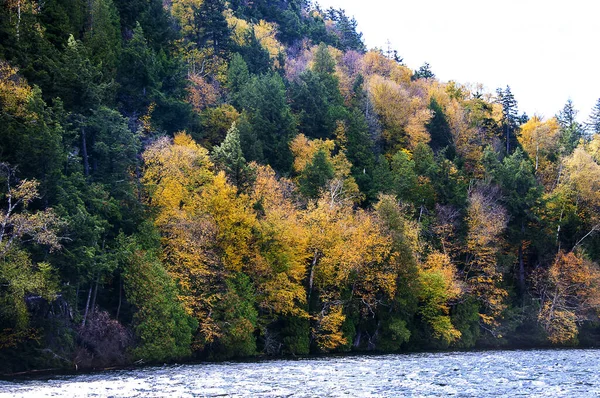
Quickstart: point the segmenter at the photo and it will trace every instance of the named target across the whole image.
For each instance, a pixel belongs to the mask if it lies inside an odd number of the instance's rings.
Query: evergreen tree
[[[519,123],[518,108],[518,104],[514,96],[511,91],[508,85],[505,90],[497,89],[497,100],[502,106],[503,111],[502,126],[507,154],[511,154],[511,147],[516,147],[516,133]]]
[[[230,34],[228,25],[224,14],[225,10],[225,2],[222,0],[203,0],[200,6],[195,10],[194,17],[197,44],[201,47],[211,47],[215,55],[223,56],[229,51],[230,45]]]
[[[588,129],[589,135],[600,134],[600,98],[598,100],[593,108],[586,125]]]
[[[239,47],[238,51],[242,56],[248,67],[251,74],[261,74],[266,73],[272,68],[272,62],[269,53],[261,44],[256,36],[254,29],[250,28],[245,34],[245,44]]]
[[[229,181],[240,190],[242,190],[250,185],[253,175],[252,170],[248,165],[242,151],[240,140],[240,135],[235,122],[228,131],[224,141],[218,146],[214,148],[211,157],[218,170],[224,171],[227,176]]]
[[[118,12],[112,0],[93,0],[91,3],[91,8],[89,12],[89,21],[87,29],[84,35],[84,43],[90,50],[90,59],[94,64],[99,66],[103,73],[105,79],[109,78],[114,79],[116,74],[116,70],[118,65],[119,54],[121,50],[121,29]]]
[[[433,116],[426,127],[431,137],[430,145],[433,150],[437,152],[444,148],[450,148],[446,152],[447,156],[452,156],[453,149],[452,134],[447,118],[442,108],[433,96],[430,101],[429,109],[433,112]]]
[[[358,24],[354,17],[350,18],[348,17],[343,9],[336,9],[330,8],[327,13],[328,18],[334,22],[339,36],[339,43],[337,47],[343,51],[353,50],[360,52],[366,52],[366,47],[362,39],[362,33],[357,32],[357,26]]]
[[[431,79],[435,78],[435,75],[431,70],[429,63],[425,62],[413,75],[411,78],[412,80],[425,79]]]
[[[289,143],[296,133],[296,124],[288,103],[284,84],[282,78],[275,73],[252,78],[244,87],[240,95],[239,101],[242,109],[246,111],[248,116],[248,128],[240,126],[241,139],[245,157],[250,160],[268,163],[277,170],[281,172],[289,172],[292,164],[292,157],[289,147]],[[257,146],[261,147],[262,159],[258,152],[250,149]]]
[[[561,111],[556,116],[560,126],[560,150],[562,155],[567,155],[571,154],[579,142],[583,135],[583,127],[576,119],[578,112],[574,107],[573,102],[569,99]]]
[[[325,150],[321,149],[316,152],[311,161],[304,169],[298,179],[300,192],[306,197],[310,199],[317,199],[328,181],[334,176],[334,171],[333,166],[329,160]]]
[[[142,28],[139,22],[133,31],[133,36],[125,45],[122,52],[118,77],[118,81],[120,85],[119,98],[123,111],[127,115],[143,112],[157,96],[157,92],[160,87],[160,83],[158,75],[159,67],[154,51],[149,47]]]

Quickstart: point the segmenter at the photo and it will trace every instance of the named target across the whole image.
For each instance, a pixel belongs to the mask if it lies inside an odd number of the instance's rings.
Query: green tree
[[[284,82],[278,74],[268,74],[257,77],[253,77],[244,88],[240,94],[239,102],[248,115],[248,129],[243,129],[240,123],[240,132],[244,154],[247,160],[253,160],[270,164],[274,169],[283,172],[287,172],[291,170],[292,158],[288,143],[296,135],[296,124],[288,104]],[[259,159],[260,153],[250,153],[253,145],[260,145],[263,157]],[[253,134],[254,138],[246,134]]]
[[[446,155],[452,158],[454,150],[453,146],[451,129],[446,116],[442,108],[433,96],[430,101],[429,109],[433,112],[433,116],[426,126],[427,129],[431,137],[430,145],[435,152],[437,152],[444,148],[448,148]]]
[[[134,240],[127,245],[124,275],[126,297],[128,301],[135,309],[133,320],[133,327],[138,341],[133,351],[134,359],[142,359],[147,362],[158,362],[181,359],[191,355],[192,337],[197,325],[193,318],[186,314],[177,297],[178,292],[175,283],[162,264],[154,251],[159,245],[158,239],[154,238],[154,248],[145,248]]]
[[[300,192],[306,197],[311,199],[315,199],[319,197],[322,189],[325,187],[326,183],[334,177],[334,170],[333,166],[329,160],[327,154],[324,149],[319,149],[314,155],[311,162],[304,168],[298,180]]]
[[[224,0],[203,0],[199,7],[194,10],[194,20],[197,44],[201,47],[211,47],[213,50],[213,54],[223,56],[229,50],[230,44],[230,34],[227,22],[224,13],[226,8]]]
[[[158,75],[159,67],[155,53],[148,45],[144,32],[139,22],[134,29],[132,38],[125,43],[120,59],[121,61],[118,77],[118,81],[120,85],[119,96],[119,100],[122,108],[125,114],[130,115],[145,110],[156,97],[157,92],[160,88],[160,84]]]
[[[238,130],[234,121],[225,138],[222,144],[214,148],[212,153],[211,158],[217,169],[225,172],[230,183],[237,187],[241,191],[248,187],[252,181],[253,171],[244,158],[241,146],[239,130]]]
[[[573,102],[569,99],[561,111],[556,116],[557,119],[560,126],[560,139],[559,137],[561,154],[562,156],[571,154],[583,136],[583,129],[581,125],[576,119],[578,112],[574,107]]]
[[[118,12],[112,0],[93,0],[89,12],[89,20],[87,29],[84,35],[84,43],[90,50],[90,59],[96,65],[100,66],[105,78],[115,78],[121,47],[121,29]]]
[[[497,102],[502,105],[503,114],[502,123],[502,128],[504,133],[504,137],[507,156],[511,151],[511,147],[517,147],[516,133],[519,124],[518,109],[518,104],[514,96],[511,91],[508,85],[505,90],[497,89]]]
[[[596,134],[600,134],[600,100],[599,98],[594,106],[587,122],[586,125],[588,129],[588,133],[591,135]]]

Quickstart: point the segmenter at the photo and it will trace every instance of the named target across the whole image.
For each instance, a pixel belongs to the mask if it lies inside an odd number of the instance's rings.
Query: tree
[[[516,140],[516,134],[520,120],[518,114],[518,104],[508,85],[505,90],[497,89],[497,101],[502,107],[502,128],[504,132],[507,156],[511,151],[511,146]]]
[[[327,11],[327,15],[330,20],[334,22],[339,40],[338,48],[344,51],[352,50],[364,53],[366,51],[366,47],[362,39],[362,33],[357,31],[358,24],[354,17],[350,18],[346,15],[344,9],[337,9],[331,8]]]
[[[445,148],[453,149],[452,134],[450,126],[442,108],[438,102],[432,97],[430,101],[429,109],[432,111],[432,119],[427,123],[426,127],[431,138],[430,145],[435,152]],[[452,156],[451,152],[446,155]]]
[[[137,242],[131,242],[125,261],[127,262],[124,274],[126,296],[129,303],[135,307],[133,326],[138,341],[133,353],[134,357],[149,362],[159,362],[189,357],[191,353],[192,336],[197,326],[197,322],[187,314],[177,298],[178,292],[175,282],[153,252],[144,248]]]
[[[311,162],[305,166],[298,180],[300,192],[306,197],[310,199],[315,199],[319,197],[323,188],[332,179],[334,175],[333,165],[328,161],[326,152],[322,149],[319,149],[314,155]]]
[[[468,228],[467,243],[468,256],[465,266],[466,279],[471,288],[473,293],[481,303],[480,317],[482,324],[493,329],[498,325],[498,321],[506,307],[504,300],[508,293],[499,285],[502,281],[502,272],[498,267],[497,256],[500,250],[499,243],[500,237],[506,228],[507,220],[506,210],[498,202],[498,189],[492,186],[478,186],[469,193],[469,206],[467,210],[467,224]]]
[[[578,335],[580,325],[587,320],[597,319],[600,308],[600,270],[597,265],[576,255],[572,252],[566,253],[561,251],[556,256],[555,260],[548,270],[540,271],[535,275],[534,286],[542,304],[538,316],[538,321],[546,331],[549,340],[554,344],[574,343]]]
[[[52,209],[31,212],[29,208],[33,201],[39,198],[38,191],[39,182],[32,180],[16,181],[15,170],[5,163],[0,163],[0,178],[6,188],[0,198],[4,204],[0,212],[0,283],[3,287],[0,291],[0,320],[4,328],[0,333],[0,348],[11,347],[30,336],[29,325],[29,315],[26,299],[27,294],[36,294],[48,301],[54,300],[58,287],[51,265],[47,262],[34,262],[27,248],[33,246],[47,247],[51,251],[61,249],[60,239],[57,234],[63,223]]]
[[[285,88],[282,78],[277,74],[269,74],[252,78],[244,87],[240,95],[239,103],[248,115],[248,126],[250,131],[244,130],[241,123],[239,127],[242,145],[246,159],[252,161],[257,161],[270,164],[276,171],[285,172],[290,170],[292,161],[289,147],[289,143],[296,133],[296,124],[287,101]],[[251,146],[259,144],[262,149],[263,158],[258,158],[251,153]],[[255,135],[254,140],[243,133],[249,133]]]
[[[125,114],[133,114],[142,109],[147,108],[155,98],[160,87],[158,75],[158,63],[154,51],[149,47],[143,29],[138,22],[133,31],[133,35],[130,40],[125,43],[120,59],[121,61],[118,77],[118,81],[121,87],[119,91],[119,99],[123,110]]]
[[[414,74],[412,77],[413,80],[424,79],[431,79],[435,78],[435,75],[431,70],[429,63],[425,62]]]
[[[194,25],[197,45],[201,47],[211,46],[214,55],[224,56],[229,49],[230,34],[227,22],[224,14],[225,10],[225,4],[223,0],[203,0],[198,8],[194,8]]]
[[[228,132],[225,139],[221,145],[214,148],[211,157],[217,169],[224,171],[227,176],[230,183],[235,186],[241,191],[250,186],[252,182],[253,172],[252,168],[247,163],[242,152],[239,132],[234,121]]]
[[[146,168],[143,178],[150,195],[150,203],[157,211],[155,224],[162,236],[162,258],[169,272],[177,282],[180,291],[179,296],[187,313],[193,316],[198,322],[199,326],[194,343],[195,349],[202,351],[212,347],[215,355],[228,355],[238,352],[250,353],[253,349],[249,340],[254,332],[255,316],[252,308],[250,287],[241,272],[253,269],[247,260],[254,257],[251,244],[252,231],[257,223],[246,196],[238,195],[236,189],[227,183],[224,173],[213,174],[210,170],[212,166],[206,150],[194,143],[188,135],[181,133],[175,136],[172,142],[164,137],[149,147],[144,154]]]
[[[118,12],[112,0],[92,0],[90,12],[89,21],[84,37],[84,43],[90,50],[92,62],[100,67],[106,79],[109,75],[113,80],[116,76],[116,72],[118,64],[119,54],[121,50],[121,29]]]
[[[560,126],[560,151],[562,156],[571,154],[579,142],[583,135],[583,129],[580,123],[576,119],[578,112],[574,107],[573,102],[569,99],[561,111],[557,115],[556,117]]]
[[[587,122],[586,125],[588,129],[589,134],[593,135],[594,134],[600,134],[600,99],[598,99],[598,100],[594,106]]]

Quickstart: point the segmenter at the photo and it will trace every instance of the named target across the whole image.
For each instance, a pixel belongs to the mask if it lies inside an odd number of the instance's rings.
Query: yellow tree
[[[392,242],[390,237],[383,234],[379,222],[371,215],[362,211],[354,212],[349,202],[337,202],[331,200],[331,195],[325,193],[320,200],[310,203],[302,219],[307,228],[309,239],[307,246],[310,260],[308,280],[308,301],[314,321],[313,328],[313,336],[320,350],[328,351],[348,345],[348,341],[341,328],[345,321],[344,306],[350,303],[343,296],[344,291],[349,291],[364,315],[373,314],[382,298],[392,299],[395,291],[395,278],[397,274],[392,262],[385,262],[391,255]]]
[[[377,75],[370,78],[368,85],[368,90],[376,112],[379,116],[384,128],[383,134],[387,141],[390,148],[394,152],[402,148],[414,149],[420,143],[428,143],[430,138],[425,126],[430,121],[432,114],[428,108],[430,99],[411,91],[410,85],[403,85]]]
[[[555,117],[544,122],[538,117],[533,117],[526,123],[521,126],[517,139],[534,163],[536,174],[546,189],[546,191],[550,191],[554,185],[557,177],[557,163],[555,158],[559,148],[560,127]]]
[[[468,285],[471,291],[480,301],[483,309],[479,314],[484,326],[495,328],[498,324],[498,320],[506,307],[504,300],[508,293],[500,286],[503,276],[497,264],[497,256],[500,248],[501,236],[505,229],[508,221],[506,211],[498,202],[499,193],[497,187],[482,185],[471,190],[469,194],[469,204],[467,212],[467,224],[468,228],[467,243],[468,256],[465,266],[465,272]]]
[[[597,265],[583,259],[572,252],[568,253],[559,252],[550,268],[546,271],[539,271],[533,276],[534,287],[540,298],[541,304],[538,320],[545,330],[550,341],[555,344],[561,344],[573,342],[578,334],[578,326],[586,320],[597,320],[600,313],[600,270]]]
[[[264,267],[257,267],[261,274],[261,283],[258,289],[259,297],[259,306],[265,311],[272,314],[306,317],[306,294],[303,284],[306,273],[306,262],[308,256],[306,252],[308,237],[300,219],[300,213],[294,205],[292,198],[294,191],[292,182],[285,179],[277,179],[273,170],[268,166],[260,166],[257,170],[257,176],[251,196],[253,202],[259,204],[262,215],[258,220],[259,244],[262,257],[260,261],[264,263]]]
[[[143,179],[149,193],[149,203],[157,209],[155,222],[162,236],[164,262],[178,284],[181,299],[187,312],[199,321],[198,348],[216,341],[230,338],[236,334],[245,336],[252,335],[254,325],[251,320],[234,323],[227,319],[227,308],[220,307],[238,302],[235,290],[236,281],[245,286],[245,279],[235,279],[237,275],[251,266],[253,255],[251,248],[252,230],[256,221],[250,208],[248,198],[243,195],[237,195],[236,189],[228,184],[223,173],[215,175],[211,172],[212,165],[205,149],[199,146],[186,134],[178,133],[172,142],[164,137],[149,147],[143,155],[146,167]]]

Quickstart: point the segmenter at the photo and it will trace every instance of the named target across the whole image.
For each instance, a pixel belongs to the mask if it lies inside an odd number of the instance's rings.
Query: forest
[[[7,374],[38,369],[84,369],[181,361],[336,353],[595,345],[600,339],[600,101],[581,118],[571,100],[551,118],[523,115],[509,86],[487,93],[481,85],[439,81],[428,63],[414,71],[404,65],[400,49],[367,49],[355,19],[340,9],[324,9],[306,0],[0,0],[0,373]]]

